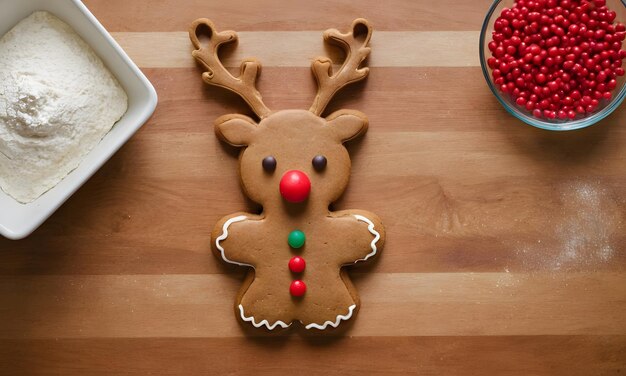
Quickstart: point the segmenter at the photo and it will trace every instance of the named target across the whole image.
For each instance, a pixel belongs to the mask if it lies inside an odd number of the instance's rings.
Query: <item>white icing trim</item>
[[[291,324],[287,324],[282,321],[278,320],[274,324],[270,325],[268,321],[269,320],[262,320],[261,322],[257,323],[254,318],[253,316],[247,317],[245,316],[243,307],[240,303],[239,307],[241,319],[248,322],[251,322],[254,327],[258,328],[265,325],[269,330],[273,330],[276,326],[280,326],[283,328],[288,328]]]
[[[368,224],[368,231],[373,235],[376,237],[372,240],[371,245],[372,252],[371,252],[364,257],[364,258],[356,260],[355,263],[359,261],[364,261],[373,256],[377,253],[377,249],[376,244],[379,240],[380,238],[380,234],[374,229],[374,225],[372,221],[365,217],[361,215],[354,215],[354,216],[357,220],[362,221]]]
[[[271,324],[265,319],[257,323],[253,316],[245,316],[243,305],[239,304],[240,315],[242,320],[247,322],[251,322],[254,327],[258,328],[264,326],[266,326],[267,329],[272,330],[279,326],[283,328],[287,328],[291,326],[291,323],[287,324],[284,322],[279,320]],[[305,326],[306,329],[310,329],[314,328],[320,330],[325,330],[329,325],[336,329],[342,320],[349,320],[352,316],[356,308],[356,304],[352,304],[348,309],[348,313],[345,315],[337,315],[335,322],[327,321],[321,325],[316,323],[312,323]]]
[[[335,322],[330,321],[326,321],[325,323],[321,325],[314,323],[305,326],[306,329],[310,329],[313,328],[321,330],[325,330],[327,327],[329,325],[335,328],[339,325],[340,321],[350,319],[356,307],[356,304],[354,304],[349,307],[349,311],[348,314],[344,315],[338,315]]]
[[[244,215],[235,217],[231,218],[225,222],[222,228],[222,234],[218,237],[216,239],[215,243],[216,247],[220,252],[222,258],[225,262],[242,266],[253,266],[245,263],[241,263],[234,261],[230,260],[225,256],[225,252],[224,248],[219,243],[224,240],[228,237],[228,227],[233,223],[242,221],[248,218]]]

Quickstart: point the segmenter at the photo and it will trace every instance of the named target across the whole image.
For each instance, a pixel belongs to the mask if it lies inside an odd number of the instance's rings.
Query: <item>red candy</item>
[[[626,37],[626,27],[620,23],[614,23],[617,14],[606,7],[606,0],[516,0],[513,7],[504,9],[494,23],[493,40],[487,44],[492,56],[486,62],[491,69],[494,82],[500,91],[511,96],[512,101],[538,118],[570,120],[588,115],[598,110],[602,104],[612,98],[612,91],[617,87],[617,78],[624,75],[623,61],[626,57],[626,51],[621,48]]]
[[[304,259],[298,256],[293,256],[290,260],[288,265],[291,272],[298,273],[302,273],[305,269],[306,264]]]
[[[290,285],[290,294],[295,297],[300,297],[304,295],[306,291],[306,286],[304,282],[300,280],[294,280]]]
[[[309,178],[304,172],[297,170],[291,170],[286,172],[281,179],[279,186],[280,193],[285,200],[292,203],[300,203],[307,199],[310,193],[311,185]]]

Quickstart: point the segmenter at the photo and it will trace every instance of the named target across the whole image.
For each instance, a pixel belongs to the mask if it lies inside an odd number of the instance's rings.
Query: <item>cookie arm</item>
[[[225,262],[237,265],[254,267],[256,263],[256,259],[253,246],[258,240],[259,219],[257,215],[246,213],[235,213],[221,219],[215,226],[211,236],[212,247],[217,256]]]
[[[385,238],[385,231],[381,221],[378,216],[370,212],[361,210],[350,210],[332,213],[334,217],[341,221],[340,226],[343,240],[341,246],[341,250],[338,256],[339,260],[342,265],[347,265],[362,261],[366,261],[374,257],[380,253],[384,244]]]

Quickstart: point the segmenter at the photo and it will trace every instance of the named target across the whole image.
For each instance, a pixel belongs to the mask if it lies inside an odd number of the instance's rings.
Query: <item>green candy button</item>
[[[304,244],[306,239],[305,235],[302,231],[298,230],[294,230],[289,234],[288,239],[288,244],[293,248],[298,249],[296,248],[301,248]]]

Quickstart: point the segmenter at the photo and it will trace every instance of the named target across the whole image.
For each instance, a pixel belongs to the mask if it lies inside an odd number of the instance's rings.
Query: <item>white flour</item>
[[[48,12],[36,12],[22,21],[0,39],[0,187],[7,193],[22,203],[31,202],[53,187],[78,166],[86,154],[95,147],[127,110],[127,95],[116,80],[89,46],[66,24]]]
[[[610,185],[594,180],[584,181],[564,182],[560,187],[562,205],[545,218],[544,235],[530,242],[524,241],[516,244],[515,252],[524,269],[532,271],[593,271],[608,267],[614,258],[619,258],[622,250],[617,246],[620,234],[624,233],[623,221],[626,214],[621,210],[622,204],[618,199],[618,195],[610,189]]]

